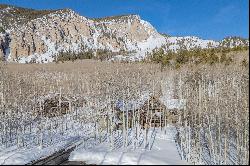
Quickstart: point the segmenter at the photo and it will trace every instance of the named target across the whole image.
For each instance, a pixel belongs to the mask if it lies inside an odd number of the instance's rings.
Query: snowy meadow
[[[249,163],[249,68],[235,64],[225,66],[220,64],[195,66],[184,66],[178,69],[165,68],[163,71],[160,66],[156,64],[137,62],[133,63],[103,62],[91,60],[68,62],[56,64],[0,64],[0,164],[26,164],[43,157],[48,156],[61,149],[76,146],[75,150],[71,153],[69,160],[76,161],[83,161],[90,164],[245,164]]]

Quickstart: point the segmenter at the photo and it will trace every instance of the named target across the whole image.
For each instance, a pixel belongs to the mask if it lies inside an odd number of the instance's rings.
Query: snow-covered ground
[[[15,140],[12,140],[12,144],[10,144],[6,147],[4,144],[0,145],[0,165],[23,165],[28,163],[34,160],[38,160],[38,159],[47,157],[60,150],[76,145],[80,144],[87,137],[92,137],[93,131],[93,127],[94,125],[90,123],[86,124],[82,124],[76,120],[70,119],[70,114],[67,118],[67,115],[61,119],[61,127],[56,129],[48,130],[43,130],[41,134],[41,132],[36,131],[37,127],[33,125],[31,132],[27,132],[27,133],[20,136],[20,143],[18,144],[15,143]],[[50,124],[56,119],[54,118],[48,120],[44,126],[45,127]],[[42,139],[42,144],[41,142]]]
[[[166,134],[164,128],[162,131],[159,129],[151,129],[149,132],[149,141],[147,144],[146,148],[144,148],[144,141],[141,142],[141,146],[135,148],[132,142],[128,147],[124,148],[125,147],[114,146],[114,148],[111,148],[109,143],[105,142],[99,144],[93,147],[86,146],[87,143],[80,145],[76,150],[71,153],[69,160],[72,161],[84,161],[88,164],[100,164],[105,165],[107,164],[126,165],[160,164],[165,165],[170,164],[168,165],[174,164],[176,165],[183,164],[181,165],[188,164],[185,160],[182,160],[180,155],[177,149],[177,146],[174,139],[176,132],[175,127],[169,125],[166,129]],[[121,139],[116,139],[116,144],[122,144],[118,141]]]
[[[15,146],[13,146],[9,148],[4,149],[0,149],[0,165],[23,165],[35,160],[51,155],[57,151],[68,147],[68,146],[73,144],[80,140],[76,137],[72,137],[67,139],[67,138],[47,147],[42,148],[38,146],[27,147],[23,148],[19,148]]]
[[[145,144],[143,138],[143,129],[140,136],[140,142],[138,147],[131,145],[134,143],[131,138],[130,142],[125,149],[122,145],[122,139],[120,139],[121,134],[118,134],[115,140],[115,145],[112,149],[108,140],[101,143],[91,137],[87,138],[87,137],[76,136],[75,132],[71,133],[69,131],[62,136],[57,135],[58,139],[51,145],[46,146],[45,144],[43,148],[39,146],[32,146],[20,148],[13,146],[6,148],[1,148],[0,155],[0,165],[11,165],[16,164],[21,165],[26,164],[34,160],[46,157],[60,150],[68,147],[74,145],[80,145],[71,154],[69,160],[72,161],[83,161],[89,164],[117,164],[121,165],[128,164],[175,164],[188,164],[185,160],[181,160],[181,157],[176,144],[175,139],[176,129],[172,126],[168,126],[165,130],[155,129],[151,129],[149,132],[148,141],[145,149]],[[129,136],[133,135],[131,131]]]

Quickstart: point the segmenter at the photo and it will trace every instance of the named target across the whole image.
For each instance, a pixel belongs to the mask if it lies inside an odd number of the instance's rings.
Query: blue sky
[[[141,18],[148,21],[160,32],[169,34],[175,36],[195,35],[204,39],[210,39],[219,40],[227,36],[239,36],[248,38],[249,34],[249,0],[0,0],[0,3],[8,4],[36,9],[51,9],[70,8],[84,16],[91,17],[100,17],[125,14],[139,14]]]

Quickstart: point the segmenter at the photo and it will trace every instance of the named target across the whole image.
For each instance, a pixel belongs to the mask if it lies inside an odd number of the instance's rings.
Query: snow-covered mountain
[[[201,39],[196,37],[169,37],[162,35],[148,22],[143,20],[137,15],[130,15],[116,16],[97,19],[92,19],[81,16],[72,10],[71,9],[51,10],[39,10],[28,9],[5,5],[0,5],[0,56],[9,61],[16,61],[22,63],[28,62],[35,59],[36,62],[44,62],[44,63],[53,61],[56,55],[61,52],[71,51],[76,52],[81,52],[90,50],[94,51],[101,50],[108,50],[118,54],[115,58],[116,59],[126,58],[130,60],[138,60],[142,59],[155,48],[164,47],[166,51],[169,50],[177,50],[183,48],[188,49],[196,47],[204,48],[220,46],[222,42]],[[124,51],[130,54],[126,56],[119,54]],[[230,48],[234,44],[229,44]],[[243,44],[249,44],[248,41]]]

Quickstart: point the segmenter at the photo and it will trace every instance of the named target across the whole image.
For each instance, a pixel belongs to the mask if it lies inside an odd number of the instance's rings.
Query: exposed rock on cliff
[[[177,50],[183,48],[189,49],[196,47],[206,48],[209,47],[217,47],[220,43],[210,40],[203,40],[196,37],[167,37],[159,34],[151,24],[143,20],[137,15],[131,15],[117,16],[98,19],[91,19],[81,16],[70,9],[54,10],[44,10],[40,11],[29,9],[21,8],[5,5],[0,5],[0,26],[5,31],[0,33],[0,56],[9,61],[15,61],[23,63],[32,61],[39,62],[50,62],[54,60],[55,56],[60,52],[72,51],[73,52],[81,52],[90,50],[94,51],[101,50],[107,50],[118,53],[117,57],[126,58],[130,60],[139,60],[144,58],[147,54],[149,52],[158,47],[164,46],[167,50]],[[132,52],[126,57],[118,54],[120,51]]]

